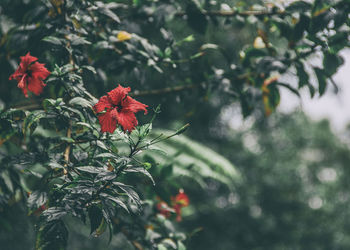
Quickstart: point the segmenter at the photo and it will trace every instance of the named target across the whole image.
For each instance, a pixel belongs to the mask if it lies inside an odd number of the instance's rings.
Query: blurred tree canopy
[[[284,115],[272,114],[281,101],[280,92],[283,87],[297,95],[301,89],[307,88],[312,97],[321,96],[336,85],[332,78],[344,61],[339,52],[349,46],[349,22],[350,2],[346,0],[287,1],[129,0],[111,1],[73,0],[2,0],[0,5],[0,196],[1,244],[8,249],[84,249],[259,249],[348,249],[350,242],[347,232],[348,185],[346,181],[349,150],[330,130],[327,122],[313,123],[302,114]],[[101,133],[97,118],[100,114],[93,109],[99,98],[119,85],[132,87],[131,96],[148,105],[150,116],[137,116],[140,125],[131,133],[118,128],[114,133]],[[24,98],[16,83],[8,79],[28,51],[51,72],[41,95]],[[254,124],[242,130],[233,130],[227,125],[230,120],[241,116]],[[188,208],[174,200],[179,189],[184,189],[190,200]],[[183,222],[175,222],[176,207],[179,203],[182,210]],[[165,212],[157,208],[160,202],[170,205]],[[89,234],[99,238],[86,240]]]

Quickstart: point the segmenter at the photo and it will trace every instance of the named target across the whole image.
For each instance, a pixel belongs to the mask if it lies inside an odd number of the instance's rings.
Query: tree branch
[[[172,87],[167,87],[167,88],[151,90],[141,91],[137,91],[137,90],[130,94],[130,96],[136,97],[145,96],[150,96],[154,95],[167,94],[176,92],[180,92],[185,90],[192,89],[199,87],[199,85],[197,84],[192,84],[190,85],[184,85]]]
[[[262,16],[281,15],[285,15],[288,14],[284,11],[279,10],[275,11],[234,11],[236,10],[228,11],[210,11],[202,10],[202,12],[204,15],[211,16],[219,16],[223,17],[238,16]],[[187,15],[187,13],[185,12],[177,12],[175,15],[175,16],[180,17]]]

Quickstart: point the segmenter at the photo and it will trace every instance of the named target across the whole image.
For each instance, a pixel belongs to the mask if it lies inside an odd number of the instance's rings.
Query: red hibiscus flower
[[[101,127],[101,132],[106,132],[113,133],[117,126],[117,124],[121,125],[124,131],[128,131],[130,132],[137,126],[138,122],[136,118],[135,113],[140,111],[144,111],[144,114],[147,114],[147,108],[148,106],[137,101],[127,95],[130,91],[130,87],[123,88],[120,84],[118,87],[107,93],[107,95],[101,97],[97,104],[94,105],[94,109],[97,114],[98,112],[98,117]],[[100,113],[104,111],[106,113]]]
[[[171,212],[175,212],[174,211],[173,209],[169,207],[167,203],[163,201],[159,201],[161,202],[157,203],[157,209],[161,215],[162,214],[165,218],[169,218],[171,214]]]
[[[41,94],[45,85],[42,81],[47,78],[51,73],[45,68],[44,64],[37,62],[38,58],[31,56],[29,52],[26,55],[21,57],[21,61],[19,66],[15,72],[9,77],[9,80],[15,79],[18,83],[18,87],[21,88],[25,97],[28,97],[28,90],[32,92],[36,95]]]
[[[173,209],[174,207],[175,212],[177,215],[176,219],[177,221],[181,221],[182,220],[181,213],[181,209],[189,205],[189,199],[187,195],[185,194],[183,189],[180,189],[178,194],[174,197],[172,197]]]

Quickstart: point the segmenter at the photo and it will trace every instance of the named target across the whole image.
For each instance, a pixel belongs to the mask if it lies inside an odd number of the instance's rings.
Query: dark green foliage
[[[218,136],[224,130],[220,119],[224,108],[233,103],[240,104],[243,117],[260,115],[263,106],[267,115],[274,111],[280,102],[280,88],[286,88],[298,95],[301,88],[308,87],[311,96],[324,94],[331,79],[343,62],[338,52],[349,45],[349,1],[297,1],[285,7],[263,5],[261,1],[150,1],[146,0],[124,1],[63,0],[11,1],[4,0],[0,5],[0,212],[6,215],[0,219],[9,233],[17,231],[10,226],[15,219],[9,215],[14,204],[27,212],[32,223],[37,225],[36,249],[66,249],[68,233],[65,223],[77,234],[81,232],[70,219],[78,220],[90,230],[83,236],[101,236],[108,228],[111,248],[127,245],[138,249],[185,249],[184,245],[189,243],[200,249],[211,246],[191,240],[193,235],[180,233],[179,224],[174,223],[174,211],[169,218],[159,215],[156,205],[161,200],[170,204],[180,188],[187,187],[195,205],[188,208],[188,215],[194,220],[202,213],[211,218],[216,218],[199,209],[207,193],[214,195],[210,188],[217,185],[223,193],[232,192],[242,180],[235,167],[221,155],[187,137],[171,138],[185,132],[191,122],[190,135],[210,147],[220,144]],[[100,132],[97,116],[93,109],[97,99],[116,87],[118,83],[132,88],[130,95],[148,105],[152,118],[138,116],[139,126],[130,133],[119,128],[112,134]],[[46,87],[41,95],[24,98],[15,81],[7,80],[19,64],[19,57],[29,52],[38,58],[52,73],[45,81]],[[222,241],[223,248],[255,249],[258,243],[269,231],[262,230],[267,222],[256,226],[260,238],[249,235],[249,228],[257,225],[245,212],[252,204],[249,199],[260,187],[263,196],[271,191],[277,198],[282,193],[273,193],[274,189],[263,183],[252,191],[244,186],[237,190],[248,197],[233,218],[245,218],[240,225],[235,227],[235,243]],[[237,153],[230,151],[234,142],[222,139],[228,146],[216,149],[235,162]],[[323,65],[306,71],[310,57],[323,54]],[[278,81],[284,73],[295,73],[299,84]],[[250,185],[254,175],[259,176],[260,169],[252,168],[252,173],[240,166]],[[289,200],[280,202],[282,207],[295,204]],[[288,232],[288,225],[281,223],[281,232]],[[249,155],[255,161],[242,164],[248,166],[257,164],[258,160]],[[113,243],[113,235],[125,245]],[[197,227],[188,230],[200,231],[199,217]],[[283,191],[288,191],[288,187],[276,185]],[[162,112],[155,106],[162,103]],[[153,130],[152,126],[166,128]],[[276,244],[275,249],[285,246]],[[221,242],[220,237],[213,241]]]
[[[67,229],[62,220],[54,220],[40,226],[37,237],[36,242],[36,249],[41,250],[62,250],[66,249],[68,234],[68,233]]]

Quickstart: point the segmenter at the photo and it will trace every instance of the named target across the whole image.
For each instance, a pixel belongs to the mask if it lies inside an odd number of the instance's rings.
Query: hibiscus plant
[[[35,249],[45,250],[66,249],[69,232],[68,220],[90,226],[90,235],[97,237],[109,231],[108,242],[112,241],[114,235],[122,235],[127,245],[118,249],[186,249],[186,240],[201,229],[193,228],[193,233],[182,233],[179,224],[185,221],[186,210],[191,212],[191,197],[180,182],[185,179],[201,188],[208,188],[207,180],[211,179],[225,184],[230,191],[239,175],[231,163],[211,150],[185,137],[176,138],[189,127],[188,120],[196,126],[195,135],[204,131],[222,113],[215,109],[234,102],[239,104],[242,115],[246,117],[256,112],[258,116],[269,116],[280,103],[280,88],[286,88],[298,96],[301,88],[307,88],[311,96],[324,94],[338,68],[344,62],[338,52],[348,45],[350,3],[346,1],[295,1],[287,7],[258,1],[261,5],[253,5],[254,1],[232,1],[232,8],[224,1],[155,1],[151,0],[115,1],[71,0],[5,1],[0,3],[0,62],[5,75],[1,72],[1,96],[7,105],[0,105],[0,212],[10,210],[13,203],[23,202],[36,227]],[[240,44],[240,36],[227,33],[228,24],[240,31],[249,44]],[[162,124],[173,131],[154,129],[159,115],[164,115]],[[308,59],[321,54],[322,67],[309,64]],[[290,84],[283,81],[282,74],[292,74],[299,84]],[[167,112],[161,114],[160,102],[167,104]],[[219,134],[220,130],[215,128],[202,134]],[[173,117],[181,117],[180,122],[168,122]],[[223,28],[218,39],[218,27]]]

